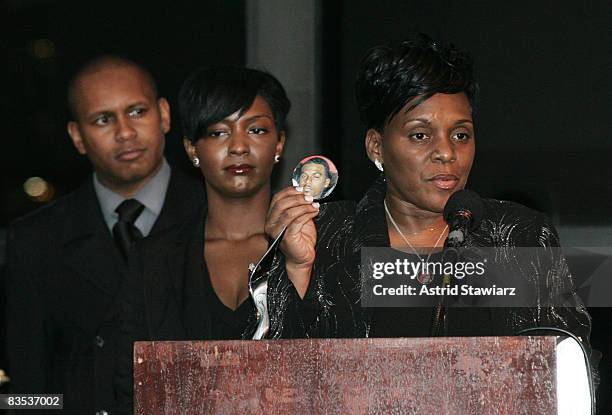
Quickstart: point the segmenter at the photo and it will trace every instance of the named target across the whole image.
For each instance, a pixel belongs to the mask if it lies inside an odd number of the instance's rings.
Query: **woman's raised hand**
[[[275,195],[271,202],[266,221],[265,228],[266,234],[273,239],[277,237],[286,226],[287,230],[280,245],[281,250],[285,256],[286,269],[289,277],[300,296],[304,296],[310,280],[310,274],[315,258],[315,249],[317,233],[313,219],[319,214],[319,204],[313,201],[312,196],[304,195],[302,188],[287,187]]]

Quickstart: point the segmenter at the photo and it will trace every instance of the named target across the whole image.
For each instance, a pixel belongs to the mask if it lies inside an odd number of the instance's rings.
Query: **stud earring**
[[[192,162],[193,166],[197,168],[198,167],[200,166],[200,161],[198,157],[194,157],[192,160]]]
[[[276,154],[274,159],[274,163],[278,163],[280,160],[280,155]]]
[[[374,163],[376,167],[379,171],[383,172],[384,170],[382,163],[377,159],[374,162]]]

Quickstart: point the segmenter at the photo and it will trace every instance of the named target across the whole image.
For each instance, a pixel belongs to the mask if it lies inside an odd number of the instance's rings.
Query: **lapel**
[[[360,201],[357,206],[355,222],[355,239],[354,252],[359,255],[359,251],[361,247],[386,247],[390,246],[390,242],[386,224],[387,224],[383,201],[386,194],[386,188],[384,174],[381,174],[374,182],[366,192],[364,196]]]
[[[164,252],[162,263],[158,270],[151,269],[149,274],[144,277],[149,281],[145,283],[146,301],[150,310],[159,314],[151,317],[150,327],[167,327],[155,336],[161,338],[175,329],[167,326],[167,320],[173,321],[178,317],[181,321],[172,323],[183,327],[185,340],[205,339],[210,337],[210,315],[206,299],[207,295],[204,282],[208,277],[206,269],[203,265],[204,233],[204,219],[206,215],[205,205],[201,198],[194,212],[176,231],[172,232],[172,237],[163,237],[168,233],[162,232],[156,234],[154,242],[144,257],[145,262],[149,256],[159,255]],[[159,310],[151,304],[160,303],[160,297],[163,303],[170,297],[170,301],[174,300],[177,307],[177,317],[168,314],[175,312],[168,309]],[[150,279],[154,275],[162,279],[168,278],[169,286]],[[168,288],[166,292],[160,292],[164,287]],[[157,262],[151,257],[152,264]]]
[[[115,296],[126,273],[126,267],[115,244],[110,232],[103,219],[92,181],[90,179],[76,191],[66,212],[66,224],[64,234],[62,238],[62,252],[64,265],[78,274],[78,277],[86,280],[101,291],[110,296]]]
[[[187,245],[185,258],[183,266],[184,270],[183,291],[183,316],[184,326],[189,340],[206,339],[211,337],[211,333],[210,310],[208,306],[208,295],[205,280],[209,279],[208,270],[203,259],[204,251],[204,226],[206,214],[205,208],[194,225]]]
[[[171,229],[180,227],[192,218],[194,214],[200,211],[203,201],[205,201],[205,193],[202,180],[197,180],[183,172],[176,167],[171,170],[171,175],[162,210],[151,231],[150,235],[154,235]]]
[[[76,190],[66,213],[66,224],[62,240],[64,263],[67,267],[91,283],[97,288],[109,296],[115,296],[127,273],[127,268],[121,255],[103,218],[91,178]],[[163,208],[152,230],[151,234],[177,227],[199,209],[204,196],[202,185],[177,169],[173,169]]]

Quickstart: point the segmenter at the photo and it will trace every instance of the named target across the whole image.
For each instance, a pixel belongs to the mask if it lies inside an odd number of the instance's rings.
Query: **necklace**
[[[433,247],[427,256],[423,264],[423,259],[418,252],[403,233],[393,218],[387,206],[386,199],[384,199],[383,202],[385,211],[389,218],[392,224],[397,232],[416,255],[419,259],[423,267],[428,267],[428,263],[431,256],[433,252],[437,247],[442,237],[448,228],[447,224],[440,234]],[[422,268],[421,271],[417,278],[418,281],[423,284],[427,284],[433,280],[433,275],[428,273]]]

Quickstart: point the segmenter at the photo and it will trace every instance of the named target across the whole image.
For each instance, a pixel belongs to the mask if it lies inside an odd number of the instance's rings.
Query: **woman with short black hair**
[[[133,257],[122,317],[122,352],[117,385],[125,411],[130,404],[131,390],[131,350],[134,340],[215,340],[251,338],[256,328],[256,311],[248,289],[249,264],[257,262],[269,246],[264,227],[271,196],[270,178],[275,164],[279,162],[285,143],[285,120],[291,106],[284,89],[277,79],[263,71],[238,67],[213,67],[196,70],[183,84],[179,96],[185,149],[192,164],[201,172],[207,196],[197,214],[181,229],[172,228],[140,242]],[[268,297],[271,337],[303,337],[297,314],[293,312],[308,283],[309,276],[292,272],[291,261],[284,263],[289,271],[280,279],[270,278]],[[318,207],[302,195],[300,209],[309,219],[317,215]]]
[[[422,34],[410,39],[374,47],[366,55],[361,64],[356,83],[356,96],[361,117],[366,124],[365,143],[367,155],[381,173],[352,212],[345,215],[341,231],[330,229],[318,235],[315,266],[305,298],[317,299],[318,318],[311,320],[310,334],[328,337],[402,337],[440,335],[514,335],[527,328],[550,326],[568,330],[576,334],[587,346],[591,327],[589,314],[575,292],[566,261],[560,252],[557,232],[545,215],[512,202],[482,199],[482,221],[466,236],[465,247],[491,247],[502,266],[515,266],[518,250],[523,247],[540,248],[527,269],[518,269],[514,278],[537,296],[531,307],[459,308],[448,310],[442,323],[438,318],[439,307],[362,308],[361,249],[368,247],[388,247],[407,252],[415,263],[443,260],[443,245],[449,234],[449,226],[442,213],[451,195],[465,188],[475,155],[475,130],[473,116],[478,89],[470,56],[449,44],[441,44]],[[282,216],[283,210],[272,201],[271,217]],[[334,246],[331,252],[319,248]],[[428,284],[430,278],[424,278],[422,284]]]

